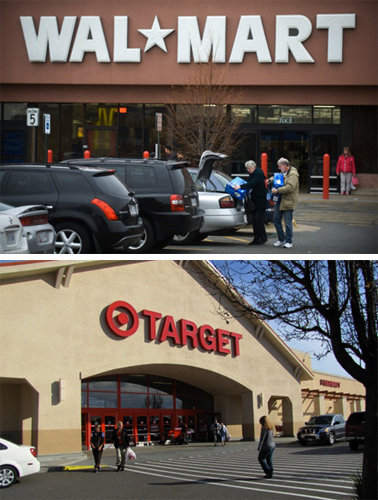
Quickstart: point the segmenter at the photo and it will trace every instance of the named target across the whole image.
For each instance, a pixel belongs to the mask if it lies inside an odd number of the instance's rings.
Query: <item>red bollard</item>
[[[148,159],[150,157],[149,152],[150,151],[144,151],[143,154],[143,159]]]
[[[84,158],[88,159],[92,157],[91,156],[90,149],[89,151],[88,149],[84,151]]]
[[[53,150],[49,149],[47,152],[47,163],[53,163]]]
[[[324,154],[323,157],[323,199],[329,199],[329,185],[330,165],[330,158],[329,154]]]
[[[267,172],[268,166],[268,157],[267,153],[262,153],[261,156],[261,168],[263,171],[266,178],[268,175],[268,170]]]

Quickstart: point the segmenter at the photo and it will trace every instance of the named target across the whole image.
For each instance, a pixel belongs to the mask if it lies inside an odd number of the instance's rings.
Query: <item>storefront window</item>
[[[143,150],[143,105],[137,105],[119,104],[119,157],[141,157]]]
[[[311,106],[281,106],[273,105],[271,106],[258,106],[258,119],[259,123],[264,124],[311,124],[312,121]]]
[[[122,392],[130,392],[147,393],[147,376],[143,375],[132,375],[126,376],[122,375],[120,384]]]
[[[27,104],[25,103],[4,103],[3,118],[3,120],[8,121],[22,121],[26,122],[26,114]]]
[[[145,394],[140,394],[128,393],[126,394],[122,393],[121,396],[121,408],[133,408],[140,409],[147,408],[149,407],[148,396]]]
[[[117,393],[107,392],[89,392],[89,408],[117,408]]]
[[[83,156],[83,147],[85,143],[84,128],[84,104],[62,104],[60,116],[61,122],[61,140],[60,149],[61,147],[60,159],[65,159],[78,158]]]
[[[340,124],[340,106],[313,106],[313,122],[316,124]]]
[[[98,380],[93,380],[89,382],[89,390],[100,391],[117,391],[117,382],[115,377],[111,377],[107,378],[102,378]]]
[[[243,123],[256,124],[257,106],[236,106],[232,105],[231,107],[231,111],[233,115]]]

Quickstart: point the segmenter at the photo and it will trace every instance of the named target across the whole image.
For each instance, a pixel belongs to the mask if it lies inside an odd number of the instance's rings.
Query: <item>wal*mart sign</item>
[[[181,319],[176,322],[171,315],[164,316],[158,312],[145,309],[138,314],[134,307],[123,301],[116,301],[107,307],[105,314],[106,323],[111,332],[117,336],[125,338],[129,337],[138,331],[141,318],[146,322],[146,328],[148,337],[148,341],[155,341],[155,343],[161,343],[168,340],[172,346],[189,346],[194,349],[198,349],[209,353],[214,352],[235,357],[240,355],[240,342],[242,335],[233,332],[218,328],[215,329],[208,324],[198,326],[191,320]]]
[[[255,53],[258,63],[273,63],[273,56],[269,48],[261,16],[257,15],[241,15],[233,41],[226,40],[227,16],[207,16],[202,34],[197,16],[177,16],[177,28],[162,28],[157,14],[150,29],[143,27],[136,30],[147,39],[144,47],[128,47],[129,16],[113,16],[113,33],[104,33],[101,16],[65,16],[59,30],[56,16],[40,16],[38,32],[32,16],[20,16],[20,20],[28,57],[30,62],[46,62],[48,52],[52,63],[81,63],[86,53],[94,53],[98,63],[140,63],[142,59],[142,49],[146,53],[155,46],[167,54],[166,39],[176,31],[177,43],[176,63],[207,63],[211,60],[216,63],[243,63],[245,53]],[[303,15],[275,15],[275,44],[274,63],[289,63],[290,54],[297,63],[316,63],[305,46],[305,41],[309,39],[314,28],[310,19]],[[327,31],[327,63],[343,63],[343,38],[345,29],[354,29],[356,25],[356,14],[317,14],[315,29]],[[112,54],[112,59],[107,40],[114,39]],[[227,50],[231,51],[227,60]]]

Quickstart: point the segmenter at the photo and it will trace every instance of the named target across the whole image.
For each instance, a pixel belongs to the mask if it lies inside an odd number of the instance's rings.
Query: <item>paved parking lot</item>
[[[40,500],[97,499],[181,499],[264,499],[268,500],[311,499],[351,499],[353,492],[353,476],[362,464],[362,453],[351,452],[347,443],[341,442],[333,446],[315,446],[302,447],[297,444],[282,443],[278,442],[274,457],[275,474],[273,479],[265,479],[257,460],[257,443],[231,443],[224,448],[211,445],[143,448],[136,448],[137,462],[128,463],[126,472],[117,472],[114,463],[114,449],[106,450],[103,459],[104,469],[98,474],[93,474],[91,456],[65,470],[61,468],[50,468],[48,472],[26,478],[20,483],[2,493],[2,499],[36,499]]]

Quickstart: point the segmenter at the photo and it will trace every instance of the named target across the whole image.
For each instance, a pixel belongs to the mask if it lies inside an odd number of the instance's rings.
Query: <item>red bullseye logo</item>
[[[137,313],[135,309],[129,304],[123,301],[116,301],[109,306],[106,311],[106,321],[107,325],[112,332],[116,335],[122,337],[126,337],[130,336],[136,332],[138,328],[139,324],[139,318]]]

